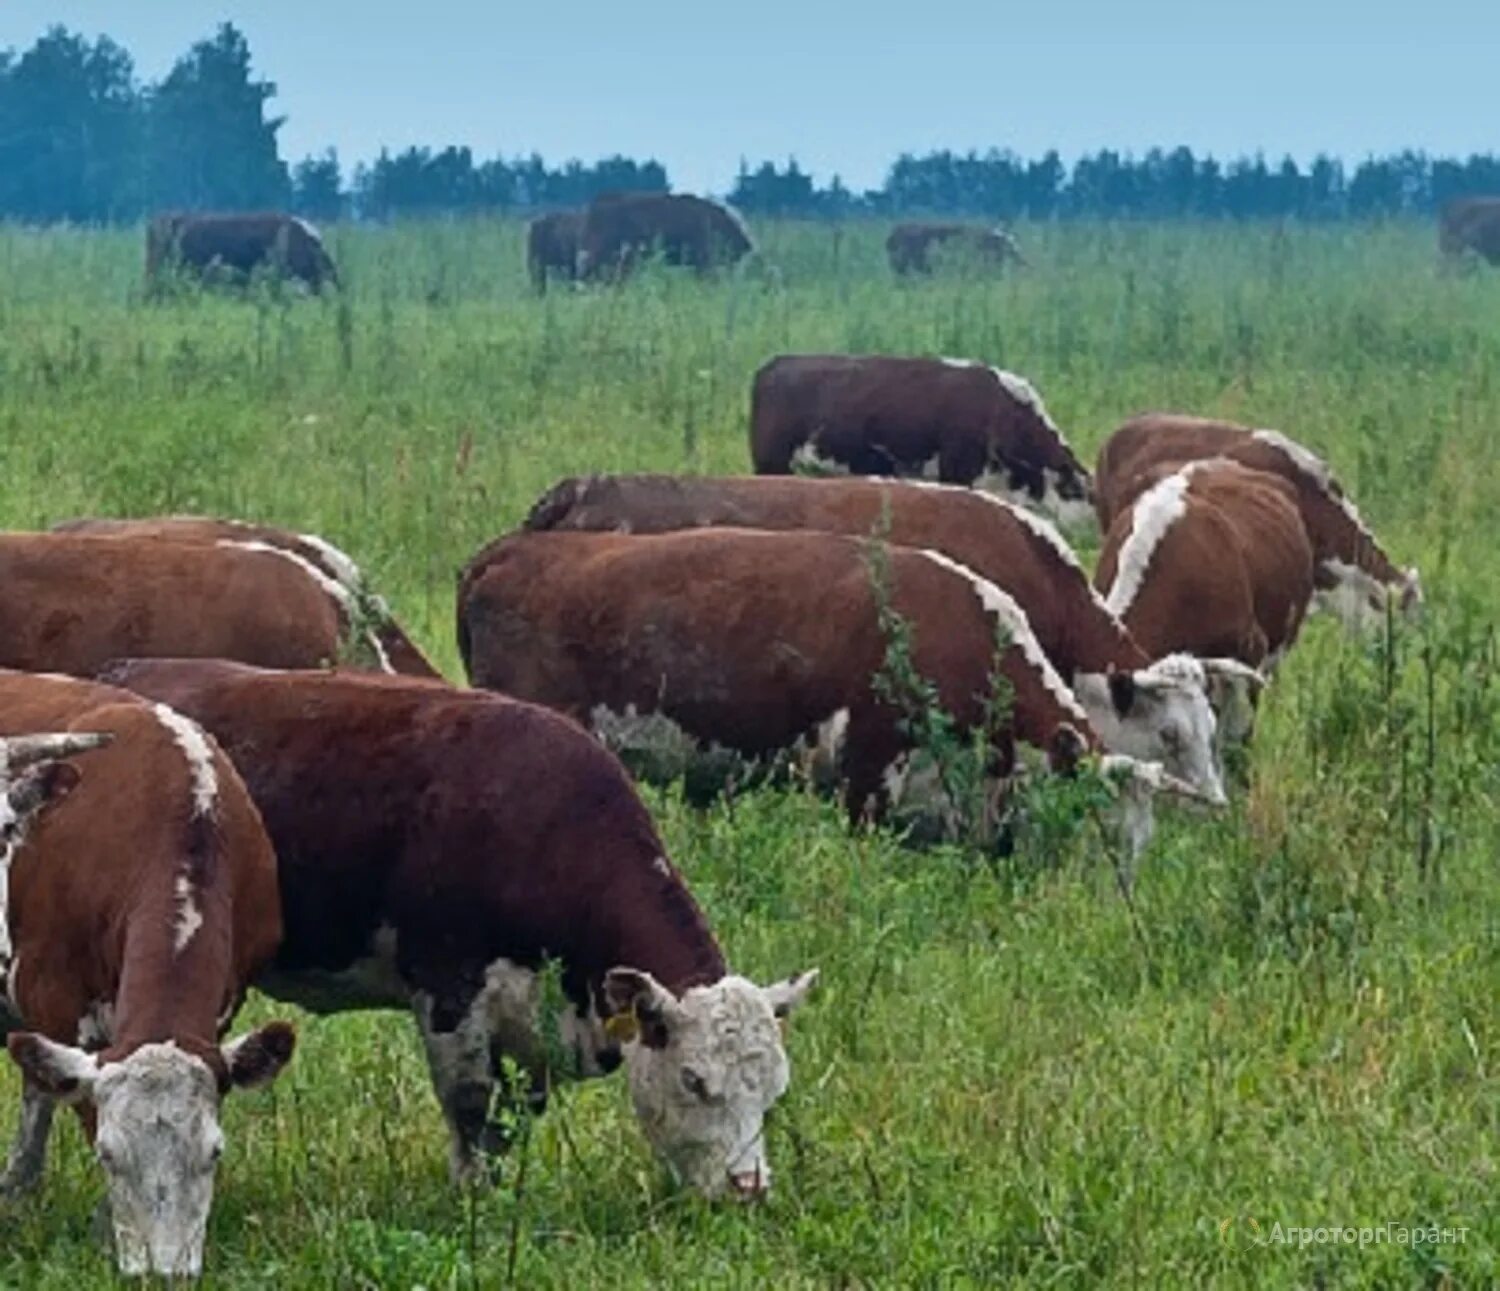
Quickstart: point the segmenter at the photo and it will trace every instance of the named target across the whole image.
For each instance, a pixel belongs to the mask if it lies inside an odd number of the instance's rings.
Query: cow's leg
[[[469,1000],[459,1012],[439,1005],[431,995],[418,991],[414,997],[414,1010],[425,1048],[434,1089],[450,1131],[450,1175],[457,1185],[484,1181],[484,1158],[504,1151],[506,1137],[500,1127],[490,1122],[490,1109],[496,1085],[491,1063],[489,1027],[481,993]]]
[[[54,1098],[26,1083],[23,1087],[17,1132],[8,1157],[4,1173],[0,1175],[0,1196],[18,1197],[34,1191],[41,1181],[55,1106]]]

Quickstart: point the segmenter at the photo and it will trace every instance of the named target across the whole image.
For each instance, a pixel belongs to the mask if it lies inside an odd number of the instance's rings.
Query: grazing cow
[[[217,661],[153,661],[117,664],[110,677],[197,717],[229,750],[263,813],[280,861],[286,935],[266,990],[316,1010],[412,1006],[451,1135],[454,1178],[469,1179],[505,1133],[487,1120],[503,1054],[530,1073],[538,1102],[550,1077],[602,1075],[624,1061],[643,1131],[676,1173],[706,1194],[758,1195],[770,1184],[762,1118],[788,1086],[788,1063],[775,1019],[791,1012],[813,984],[815,971],[763,988],[729,972],[711,931],[619,763],[569,721],[532,705],[434,682],[344,673],[275,673]],[[547,961],[559,967],[560,1013],[547,1017],[541,972]]]
[[[583,215],[577,211],[559,211],[541,215],[528,224],[526,254],[528,271],[533,288],[537,293],[544,293],[550,277],[569,282],[575,281],[578,276],[578,261]]]
[[[589,280],[617,281],[629,275],[645,258],[658,253],[667,265],[689,267],[700,273],[737,262],[752,252],[755,245],[741,217],[729,207],[696,196],[655,193],[620,193],[596,197],[584,212],[579,233],[579,276]]]
[[[0,672],[0,736],[41,730],[100,733],[114,738],[55,783],[73,791],[67,801],[33,821],[10,866],[9,926],[14,958],[0,991],[23,1028],[8,1034],[8,1051],[24,1075],[20,1126],[0,1192],[28,1192],[40,1183],[55,1101],[75,1105],[106,1176],[118,1265],[128,1275],[194,1276],[199,1272],[216,1167],[223,1143],[218,1106],[230,1089],[268,1083],[290,1059],[295,1037],[290,1025],[277,1021],[226,1045],[220,1040],[253,975],[270,960],[282,931],[274,855],[258,814],[230,761],[196,724],[169,708],[103,685],[59,677]]]
[[[298,566],[336,602],[344,617],[346,633],[356,618],[361,624],[359,647],[367,649],[381,669],[407,675],[437,677],[439,673],[396,621],[384,599],[372,590],[362,570],[349,555],[323,538],[254,523],[194,516],[170,516],[133,519],[80,519],[54,524],[52,532],[164,540],[253,551],[275,551]]]
[[[1500,265],[1500,195],[1459,199],[1450,202],[1442,212],[1440,227],[1440,248],[1445,257],[1456,258],[1469,253],[1477,255],[1493,265]]]
[[[1099,743],[1086,714],[1043,654],[1020,607],[1006,593],[939,552],[871,546],[840,534],[721,529],[646,535],[526,532],[495,542],[460,576],[459,645],[473,683],[548,704],[586,723],[616,748],[639,741],[664,763],[658,774],[683,774],[703,752],[738,774],[737,758],[753,771],[788,755],[802,761],[814,782],[840,786],[850,819],[913,819],[921,833],[953,833],[960,808],[934,780],[902,705],[881,694],[888,647],[885,605],[911,627],[910,661],[965,738],[983,734],[991,743],[983,814],[988,825],[1014,764],[1013,736],[1047,753],[1054,768],[1066,769]],[[989,702],[997,670],[1012,691],[1011,711],[998,731]]]
[[[750,452],[757,474],[787,474],[798,468],[814,472],[926,478],[978,488],[1050,514],[1066,524],[1092,523],[1091,480],[1029,382],[1011,373],[968,360],[876,356],[783,355],[766,362],[754,377],[751,406]]]
[[[317,294],[325,285],[338,287],[337,271],[317,229],[302,218],[274,212],[245,213],[172,213],[155,216],[147,228],[146,278],[149,289],[159,289],[168,271],[188,271],[206,279],[219,272],[234,281],[246,281],[256,270],[266,268],[281,276],[301,281]]]
[[[0,533],[0,667],[90,676],[111,659],[127,654],[234,658],[267,666],[317,666],[349,653],[372,656],[375,666],[391,669],[378,633],[350,631],[359,615],[350,592],[303,557],[259,539],[222,539],[212,543],[78,533]]]
[[[1095,484],[1095,501],[1102,530],[1108,531],[1122,511],[1160,478],[1162,472],[1196,460],[1219,457],[1284,478],[1293,486],[1315,559],[1314,578],[1317,601],[1353,631],[1383,622],[1392,596],[1403,611],[1412,613],[1421,605],[1422,593],[1416,568],[1401,570],[1390,560],[1322,459],[1279,432],[1178,414],[1146,414],[1125,422],[1101,447]]]
[[[955,258],[964,257],[971,261],[1003,268],[1011,264],[1023,266],[1025,261],[1013,237],[1001,229],[958,223],[905,222],[894,226],[886,241],[886,252],[891,269],[899,276],[915,274],[928,275],[934,271],[933,253],[956,253]]]
[[[818,530],[858,537],[876,535],[904,547],[936,550],[1003,590],[1020,605],[1042,650],[1072,688],[1107,749],[1162,763],[1167,771],[1214,796],[1221,791],[1211,749],[1214,720],[1205,703],[1204,684],[1237,708],[1250,700],[1243,692],[1260,679],[1222,660],[1153,659],[1106,608],[1065,541],[1047,521],[991,495],[952,486],[874,478],[809,478],[766,476],[716,478],[632,475],[577,477],[560,482],[535,504],[524,526],[529,530],[661,533],[697,527],[728,526],[769,530]],[[481,568],[488,557],[481,551],[470,567]]]
[[[1195,461],[1163,476],[1117,517],[1106,537],[1095,578],[1109,605],[1148,652],[1186,651],[1234,658],[1254,667],[1279,659],[1294,641],[1313,593],[1313,550],[1302,521],[1296,489],[1281,476],[1249,469],[1227,458]]]

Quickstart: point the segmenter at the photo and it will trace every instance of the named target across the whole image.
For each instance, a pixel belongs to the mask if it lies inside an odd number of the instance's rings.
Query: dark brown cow
[[[372,654],[375,665],[388,668],[376,635],[347,636],[353,600],[347,590],[303,559],[267,543],[234,539],[213,543],[75,533],[0,533],[0,667],[91,676],[105,663],[124,654],[234,658],[267,666],[319,666],[348,654]]]
[[[1008,593],[1023,610],[1042,649],[1073,690],[1109,750],[1163,763],[1166,770],[1213,796],[1221,792],[1212,752],[1214,722],[1203,691],[1239,706],[1249,700],[1239,693],[1259,680],[1218,660],[1161,659],[1142,650],[1104,605],[1066,542],[1047,521],[990,495],[951,486],[870,478],[815,479],[763,476],[715,478],[633,475],[572,478],[555,486],[531,509],[526,529],[642,533],[725,526],[772,530],[819,530],[865,538],[877,534],[900,546],[938,551]],[[481,551],[470,567],[481,568],[488,556]]]
[[[1322,459],[1280,432],[1185,415],[1160,413],[1141,415],[1124,423],[1101,447],[1095,483],[1095,503],[1102,528],[1107,532],[1121,513],[1165,472],[1192,461],[1221,457],[1286,479],[1296,490],[1300,513],[1313,549],[1317,600],[1353,630],[1384,622],[1387,602],[1394,596],[1402,610],[1410,612],[1420,606],[1422,595],[1416,568],[1401,570],[1390,560]]]
[[[275,212],[225,213],[176,213],[158,215],[147,228],[146,274],[148,287],[158,289],[169,271],[189,271],[205,279],[219,273],[235,281],[243,281],[260,268],[304,282],[314,293],[339,284],[336,269],[317,229],[302,218]]]
[[[56,524],[52,532],[162,540],[253,551],[271,548],[292,560],[335,600],[343,614],[347,629],[354,618],[361,622],[362,642],[381,669],[406,675],[436,677],[440,675],[391,614],[388,603],[372,590],[362,570],[346,552],[321,537],[249,522],[193,516],[170,516],[132,519],[77,519]]]
[[[645,258],[658,253],[666,264],[687,267],[703,273],[717,267],[734,264],[752,252],[755,246],[741,217],[729,207],[695,196],[653,193],[626,193],[598,196],[585,210],[579,235],[579,274],[589,280],[619,280],[629,275]]]
[[[885,242],[890,268],[898,275],[931,274],[934,269],[934,251],[941,258],[944,253],[954,254],[954,258],[1002,267],[1012,264],[1024,265],[1025,261],[1013,237],[1000,229],[960,223],[907,222],[895,225]]]
[[[527,266],[533,289],[539,293],[544,293],[551,277],[570,282],[577,280],[583,213],[578,211],[558,211],[539,216],[529,223],[527,231]]]
[[[813,972],[764,988],[728,972],[722,952],[619,763],[568,720],[531,705],[433,682],[344,673],[273,673],[217,661],[138,661],[116,666],[110,676],[197,717],[220,739],[240,767],[268,825],[280,860],[286,936],[266,989],[317,1010],[411,1006],[423,1034],[435,1087],[451,1131],[455,1177],[468,1178],[505,1134],[487,1122],[501,1057],[507,1054],[532,1074],[539,1095],[551,1077],[600,1075],[621,1062],[621,1036],[640,1028],[622,1052],[643,1130],[673,1168],[705,1194],[763,1192],[771,1180],[762,1131],[764,1114],[787,1087],[788,1063],[775,1020],[797,1005],[815,980]],[[560,968],[561,1012],[548,1018],[540,971],[547,960]]]
[[[1454,259],[1469,252],[1478,255],[1492,265],[1500,265],[1500,196],[1482,196],[1453,200],[1443,209],[1440,225],[1440,249],[1444,255]]]
[[[0,736],[40,731],[103,733],[114,739],[72,768],[68,799],[35,820],[11,863],[9,919],[15,958],[0,993],[24,1028],[8,1035],[9,1052],[25,1076],[20,1126],[0,1191],[27,1192],[40,1182],[55,1100],[75,1104],[107,1178],[118,1262],[126,1274],[197,1275],[222,1139],[218,1105],[229,1089],[271,1081],[291,1056],[295,1036],[287,1023],[272,1023],[228,1045],[220,1040],[253,975],[272,958],[281,930],[274,855],[256,810],[228,759],[198,726],[173,710],[106,686],[63,678],[0,672]]]
[[[1183,651],[1232,657],[1256,667],[1280,657],[1294,641],[1313,593],[1313,550],[1302,521],[1297,490],[1281,476],[1249,469],[1229,459],[1208,459],[1168,472],[1117,518],[1107,535],[1095,576],[1097,586],[1107,593],[1107,603],[1149,652]]]
[[[816,782],[841,788],[850,818],[911,820],[923,838],[991,824],[1014,762],[1013,736],[1047,752],[1055,768],[1067,768],[1099,743],[1085,713],[1037,644],[1024,614],[1009,595],[938,552],[883,548],[888,604],[911,628],[911,661],[964,736],[991,739],[983,818],[976,822],[972,804],[953,803],[905,719],[905,710],[877,693],[888,644],[866,542],[827,533],[713,529],[644,536],[590,533],[520,533],[494,544],[462,575],[459,596],[459,646],[474,683],[543,702],[590,724],[603,740],[623,749],[641,747],[663,777],[685,774],[705,752],[735,775],[791,754]],[[997,670],[1013,692],[1008,724],[995,731],[988,701]]]
[[[974,487],[1047,512],[1067,524],[1091,523],[1090,479],[1029,382],[1014,374],[968,360],[876,356],[786,355],[769,360],[755,375],[752,392],[750,441],[753,464],[758,474],[787,474],[794,470],[924,478]]]

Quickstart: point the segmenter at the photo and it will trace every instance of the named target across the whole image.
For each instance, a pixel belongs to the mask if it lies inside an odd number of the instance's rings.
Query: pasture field
[[[1086,461],[1117,421],[1149,406],[1209,412],[1283,429],[1327,455],[1394,556],[1420,565],[1430,606],[1420,625],[1363,644],[1314,619],[1267,695],[1246,787],[1218,819],[1165,818],[1126,903],[1095,831],[1060,820],[1001,862],[949,848],[913,854],[882,833],[850,836],[835,806],[798,793],[762,792],[698,815],[669,792],[647,795],[734,965],[762,980],[817,963],[823,984],[789,1028],[794,1084],[770,1123],[776,1194],[762,1208],[711,1208],[676,1189],[643,1145],[621,1077],[561,1092],[487,1194],[455,1195],[446,1181],[446,1139],[410,1021],[396,1013],[302,1020],[296,1061],[272,1091],[230,1100],[205,1281],[223,1287],[975,1286],[1476,1287],[1500,1283],[1500,478],[1500,275],[1440,272],[1430,228],[1022,227],[1032,271],[1003,280],[891,281],[875,226],[764,228],[773,274],[702,283],[651,274],[620,292],[525,294],[519,225],[495,222],[331,231],[350,288],[343,300],[200,297],[142,303],[139,233],[0,231],[0,524],[31,528],[73,515],[192,511],[261,519],[321,533],[356,555],[412,634],[456,680],[452,590],[457,567],[562,474],[603,470],[745,471],[748,379],[763,358],[797,348],[977,356],[1029,375]],[[111,1284],[114,1264],[90,1223],[104,1184],[70,1118],[63,1118],[41,1198],[0,1209],[0,1286],[37,1291]],[[0,1062],[0,1126],[10,1134],[19,1082]],[[256,996],[239,1022],[294,1012]],[[1384,1226],[1363,1248],[1325,1231]],[[1410,1241],[1434,1228],[1465,1230],[1461,1242]]]

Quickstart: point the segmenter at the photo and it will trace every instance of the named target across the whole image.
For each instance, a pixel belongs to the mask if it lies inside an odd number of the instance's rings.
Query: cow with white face
[[[117,1060],[27,1033],[11,1036],[9,1050],[32,1086],[60,1102],[91,1106],[95,1120],[94,1151],[107,1179],[110,1211],[119,1267],[128,1276],[196,1277],[200,1271],[216,1171],[225,1141],[218,1121],[221,1096],[231,1088],[250,1088],[271,1082],[291,1056],[295,1038],[288,1024],[273,1023],[201,1057],[170,1042],[143,1045]]]
[[[675,1174],[708,1197],[730,1191],[743,1198],[758,1198],[770,1188],[771,1171],[764,1143],[764,1116],[786,1090],[790,1073],[778,1023],[800,1005],[817,979],[816,970],[766,988],[733,974],[675,996],[648,973],[616,968],[605,977],[605,993],[618,1018],[629,1019],[624,1055],[633,1102],[644,1133]]]

